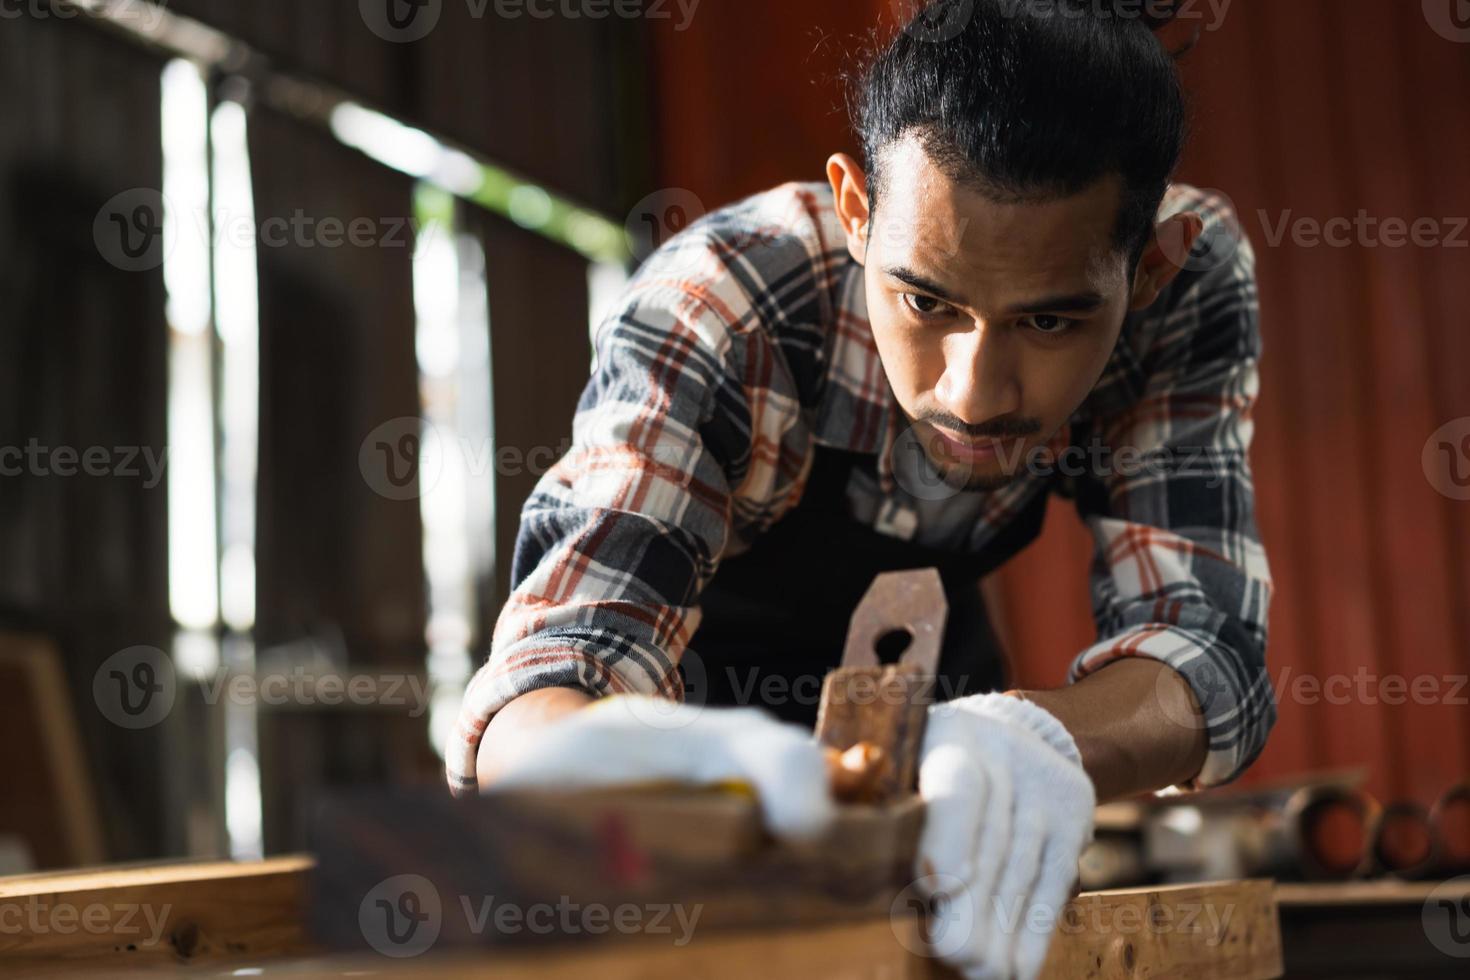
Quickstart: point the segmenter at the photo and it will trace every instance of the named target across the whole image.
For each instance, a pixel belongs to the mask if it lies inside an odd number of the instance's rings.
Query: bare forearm
[[[482,738],[476,761],[476,775],[482,792],[491,786],[505,766],[521,749],[524,743],[536,730],[554,722],[592,702],[594,698],[582,690],[565,687],[549,687],[528,692],[509,702],[492,717]]]
[[[1094,785],[1099,802],[1122,798],[1187,781],[1199,773],[1207,754],[1207,734],[1195,697],[1184,678],[1160,661],[1139,657],[1120,660],[1065,688],[1051,691],[1023,691],[1018,693],[1056,716],[1075,738],[1086,770]]]

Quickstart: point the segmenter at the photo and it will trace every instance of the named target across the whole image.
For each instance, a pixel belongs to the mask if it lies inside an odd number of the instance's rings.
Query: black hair
[[[894,141],[913,135],[943,174],[1001,201],[1025,201],[1071,196],[1111,173],[1121,176],[1124,191],[1114,241],[1136,264],[1151,235],[1158,209],[1182,153],[1186,137],[1186,105],[1174,58],[1153,32],[1169,20],[1172,5],[1151,0],[1153,14],[1140,13],[1134,0],[937,0],[928,4],[857,74],[849,102],[853,126],[862,146],[871,209],[876,209],[883,179],[883,151]]]

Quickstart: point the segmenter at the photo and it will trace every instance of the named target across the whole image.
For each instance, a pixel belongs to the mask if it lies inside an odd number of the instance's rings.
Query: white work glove
[[[917,866],[917,891],[934,904],[930,927],[932,952],[970,978],[1035,979],[1043,965],[1052,935],[1076,879],[1079,855],[1092,838],[1095,792],[1072,737],[1053,715],[1031,702],[1000,694],[984,694],[930,706],[919,774],[919,791],[927,806]]]
[[[676,783],[694,785],[741,783],[755,791],[767,828],[778,837],[795,840],[819,836],[835,816],[824,753],[806,728],[781,722],[762,709],[705,707],[640,695],[618,695],[602,699],[536,732],[526,750],[517,754],[496,782],[496,788],[531,787],[600,787]]]

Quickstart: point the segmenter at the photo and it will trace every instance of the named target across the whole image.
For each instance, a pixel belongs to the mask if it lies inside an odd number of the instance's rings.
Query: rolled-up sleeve
[[[1272,589],[1270,572],[1254,517],[1254,490],[1248,454],[1253,432],[1252,414],[1258,393],[1261,348],[1254,256],[1248,241],[1242,241],[1231,260],[1205,273],[1182,273],[1147,356],[1141,359],[1142,394],[1127,410],[1099,423],[1094,432],[1109,449],[1109,464],[1096,474],[1082,510],[1097,545],[1091,578],[1093,609],[1100,639],[1072,662],[1073,681],[1125,656],[1146,656],[1166,663],[1188,682],[1200,706],[1208,740],[1207,760],[1189,788],[1211,787],[1236,779],[1261,752],[1277,715],[1266,662],[1267,615]]]
[[[571,449],[541,480],[522,511],[512,572],[513,590],[498,619],[489,658],[472,679],[446,749],[446,777],[456,795],[476,791],[475,761],[482,735],[493,713],[521,694],[543,687],[570,686],[598,695],[627,692],[682,697],[678,661],[699,621],[697,596],[712,575],[731,529],[730,461],[748,453],[749,435],[727,421],[748,416],[741,387],[731,382],[731,335],[723,318],[688,290],[656,284],[634,292],[598,331],[596,368],[577,408]]]

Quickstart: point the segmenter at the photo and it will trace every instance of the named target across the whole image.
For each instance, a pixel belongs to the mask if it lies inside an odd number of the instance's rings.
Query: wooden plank
[[[947,980],[955,975],[905,947],[920,943],[917,921],[909,919],[894,923],[884,920],[810,928],[710,934],[680,947],[647,939],[551,952],[464,952],[395,961],[384,957],[340,956],[278,959],[251,963],[252,977],[339,977],[357,974],[401,980],[480,980],[584,980],[591,975],[601,980],[747,980],[752,976],[814,980]],[[188,971],[193,977],[234,977],[237,965]],[[129,971],[117,976],[155,977],[157,972]]]
[[[435,895],[446,910],[435,948],[537,941],[527,929],[502,934],[464,915],[459,903],[493,895],[495,903],[524,909],[546,903],[611,908],[627,905],[699,909],[701,931],[791,926],[887,917],[897,896],[910,884],[923,811],[916,797],[885,806],[845,805],[822,840],[803,844],[776,842],[765,832],[757,803],[748,793],[671,788],[655,792],[619,789],[600,791],[515,791],[455,801],[440,792],[350,793],[329,799],[317,812],[312,847],[320,862],[312,894],[312,930],[329,948],[346,952],[366,948],[374,940],[365,934],[358,910],[371,899],[397,904],[412,890],[412,903],[432,906]],[[389,895],[381,891],[390,880],[400,882]],[[542,942],[566,938],[542,932]]]
[[[691,930],[682,943],[646,934],[620,941],[525,949],[463,950],[402,960],[359,954],[326,956],[313,949],[303,930],[303,898],[313,859],[296,855],[245,864],[229,862],[114,868],[0,879],[0,910],[41,903],[50,909],[140,906],[157,910],[157,940],[121,943],[117,934],[3,934],[0,944],[5,976],[51,976],[58,970],[146,976],[181,970],[191,976],[235,976],[243,967],[260,976],[339,976],[357,969],[388,977],[580,978],[594,972],[599,978],[748,977],[756,968],[765,978],[864,977],[911,980],[951,978],[953,973],[925,954],[918,923],[904,911],[853,922],[745,930]],[[1247,980],[1280,977],[1281,946],[1271,882],[1239,881],[1079,895],[1064,911],[1043,975],[1044,980],[1160,977]]]
[[[111,973],[132,968],[169,968],[192,963],[302,954],[315,950],[305,936],[307,874],[315,863],[309,856],[295,855],[249,863],[219,862],[103,868],[61,873],[0,878],[0,973],[8,977],[53,976],[59,971]]]
[[[0,810],[0,833],[19,833],[33,858],[32,867],[59,867],[98,863],[106,858],[90,770],[58,654],[52,642],[41,636],[0,634],[0,771],[6,772],[6,806]]]
[[[1065,908],[1042,975],[1046,979],[1166,977],[1178,980],[1281,977],[1282,950],[1272,883],[1268,879],[1240,881],[1150,889],[1096,892],[1080,896]]]

